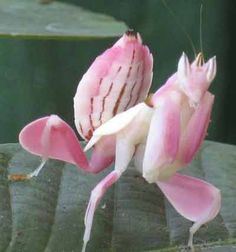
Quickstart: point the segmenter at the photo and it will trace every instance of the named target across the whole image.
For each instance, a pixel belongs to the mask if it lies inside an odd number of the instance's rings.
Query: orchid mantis
[[[42,157],[42,163],[33,173],[23,177],[28,179],[38,174],[48,158],[58,159],[71,163],[88,172],[96,173],[104,169],[115,161],[114,171],[107,175],[92,191],[85,217],[84,245],[81,251],[85,252],[90,236],[95,210],[104,194],[121,176],[126,170],[130,161],[133,157],[136,167],[148,183],[156,183],[177,211],[186,218],[194,222],[190,230],[189,246],[193,248],[193,235],[203,224],[213,219],[219,211],[221,202],[221,197],[218,189],[204,181],[177,173],[178,170],[190,163],[205,137],[210,119],[214,96],[207,91],[216,74],[216,60],[213,56],[207,63],[203,63],[203,58],[200,53],[191,65],[187,57],[184,53],[179,61],[177,70],[156,93],[146,98],[152,78],[152,56],[147,47],[142,45],[140,35],[128,32],[109,49],[96,59],[82,79],[78,87],[74,100],[75,120],[76,128],[83,138],[88,142],[85,151],[94,146],[91,159],[88,161],[74,132],[69,125],[56,115],[41,118],[29,124],[21,131],[19,138],[21,145],[28,151]],[[11,179],[18,178],[13,175]]]
[[[92,137],[87,145],[85,151],[107,136],[116,136],[116,148],[115,169],[102,180],[92,191],[85,218],[84,250],[89,239],[95,210],[101,198],[109,187],[116,182],[127,168],[130,161],[134,157],[136,167],[141,173],[148,183],[156,183],[173,206],[182,216],[194,222],[193,226],[190,229],[190,235],[188,244],[193,250],[193,235],[201,226],[214,218],[219,213],[221,202],[221,195],[219,190],[215,187],[202,180],[176,173],[181,168],[190,163],[200,146],[206,134],[210,119],[214,96],[207,90],[214,78],[216,73],[216,61],[215,57],[211,58],[207,63],[203,64],[203,59],[202,54],[198,55],[194,62],[190,65],[187,56],[183,53],[179,61],[178,66],[177,73],[173,74],[161,88],[144,102],[137,105],[124,112],[118,114],[95,130]]]

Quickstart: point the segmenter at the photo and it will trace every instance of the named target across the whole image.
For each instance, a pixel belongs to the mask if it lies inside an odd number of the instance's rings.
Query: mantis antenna
[[[199,40],[200,52],[202,53],[203,57],[204,60],[203,45],[203,37],[202,28],[203,12],[203,3],[201,3],[200,8],[200,15],[199,20],[200,18],[199,22],[200,21],[199,27],[200,25],[199,30]]]
[[[194,45],[193,41],[190,36],[186,31],[185,29],[178,19],[176,15],[171,8],[170,8],[165,0],[161,0],[166,9],[168,10],[170,14],[174,19],[177,24],[180,28],[186,37],[188,41],[189,42],[195,57],[197,56],[196,49]],[[201,28],[201,23],[200,25],[200,30]],[[203,12],[201,11],[200,11],[201,13]],[[201,18],[200,18],[201,20],[203,19]],[[201,34],[201,31],[200,32]],[[201,38],[200,39],[201,41]]]

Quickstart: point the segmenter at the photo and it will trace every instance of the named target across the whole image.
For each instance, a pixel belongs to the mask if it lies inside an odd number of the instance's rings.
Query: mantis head
[[[216,74],[216,58],[215,56],[211,58],[205,63],[203,57],[202,53],[199,53],[191,65],[185,53],[183,53],[178,63],[177,78],[181,89],[186,95],[189,99],[191,104],[197,105],[200,101],[209,87],[211,83],[214,79]]]

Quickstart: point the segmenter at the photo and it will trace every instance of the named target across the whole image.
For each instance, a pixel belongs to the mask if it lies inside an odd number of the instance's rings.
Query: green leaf
[[[77,39],[92,38],[111,37],[121,35],[127,28],[123,22],[118,22],[113,18],[105,15],[92,12],[73,5],[58,2],[54,1],[49,4],[40,4],[40,0],[2,0],[0,3],[0,36],[7,37],[39,38],[41,39],[58,38],[70,38]]]
[[[84,226],[83,219],[90,192],[97,182],[106,175],[109,171],[96,175],[87,174],[73,166],[59,161],[50,160],[39,176],[29,181],[21,182],[8,182],[7,175],[14,173],[27,173],[33,170],[40,162],[39,158],[27,153],[17,144],[5,144],[0,146],[0,251],[5,252],[56,252],[69,252],[81,250]],[[188,230],[192,223],[178,215],[155,185],[146,183],[131,167],[117,184],[110,189],[100,204],[96,213],[90,241],[86,252],[135,251],[184,251],[188,236]],[[236,147],[234,146],[206,141],[198,156],[186,171],[189,174],[205,179],[220,188],[222,192],[222,210],[215,220],[200,229],[194,239],[200,251],[235,251],[236,241]]]

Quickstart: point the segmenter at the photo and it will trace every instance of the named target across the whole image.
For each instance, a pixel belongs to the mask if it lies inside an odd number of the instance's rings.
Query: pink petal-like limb
[[[175,161],[178,150],[179,145],[180,133],[180,115],[181,109],[180,98],[179,93],[175,91],[169,94],[171,95],[162,99],[162,97],[159,98],[159,103],[155,105],[155,111],[152,118],[147,139],[146,147],[144,156],[143,165],[143,176],[149,183],[153,183],[161,178],[172,175],[168,169],[168,165],[169,165]]]
[[[135,150],[135,146],[130,143],[127,139],[123,138],[118,138],[116,144],[116,155],[115,170],[110,173],[92,190],[89,202],[87,208],[84,221],[85,223],[85,230],[84,234],[83,241],[84,242],[82,252],[85,252],[86,248],[86,246],[90,238],[91,230],[95,211],[101,199],[107,190],[117,181],[128,166],[129,163],[133,156]]]
[[[218,213],[220,209],[221,203],[221,195],[220,190],[208,183],[202,180],[184,175],[176,174],[166,181],[158,181],[157,184],[160,188],[169,201],[173,206],[177,212],[187,219],[194,222],[193,226],[190,229],[190,235],[188,244],[193,250],[193,236],[198,229],[204,224],[210,221],[215,218]]]
[[[51,158],[60,160],[84,167],[89,166],[86,158],[74,132],[70,126],[59,117],[56,115],[52,115],[50,116],[44,117],[36,120],[25,126],[22,130],[19,135],[19,141],[23,148],[33,154],[38,155],[45,159]]]
[[[56,159],[71,163],[89,172],[95,173],[105,168],[113,161],[115,153],[114,139],[110,138],[107,138],[100,142],[94,151],[91,158],[91,162],[88,162],[87,158],[72,128],[64,121],[59,117],[55,115],[48,116],[38,119],[25,126],[19,134],[19,141],[23,148],[31,153],[42,157],[42,162],[36,170],[22,178],[17,175],[10,176],[10,179],[29,179],[34,176],[37,176],[40,171],[43,167],[47,159],[50,158]],[[110,151],[103,152],[103,150],[110,146]]]
[[[195,111],[187,124],[182,137],[180,147],[180,155],[181,163],[185,165],[191,162],[194,156],[198,150],[206,135],[208,126],[210,121],[210,117],[214,100],[214,95],[208,92],[207,91],[196,108]]]

